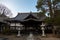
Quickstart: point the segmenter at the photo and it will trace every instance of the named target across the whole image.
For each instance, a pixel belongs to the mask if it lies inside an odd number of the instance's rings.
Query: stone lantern
[[[17,37],[21,36],[20,32],[22,29],[23,25],[21,23],[20,25],[16,25],[16,28],[18,31]]]
[[[46,36],[45,33],[45,27],[44,29],[45,25],[45,24],[42,23],[41,28],[42,32],[42,36]]]

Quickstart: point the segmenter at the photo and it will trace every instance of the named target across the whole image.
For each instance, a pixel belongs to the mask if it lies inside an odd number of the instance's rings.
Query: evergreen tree
[[[50,17],[46,19],[46,20],[48,23],[52,23],[52,24],[60,24],[60,23],[57,23],[60,22],[60,21],[58,21],[60,19],[60,17],[59,17],[60,16],[59,14],[60,12],[57,13],[58,10],[60,11],[60,0],[37,0],[37,5],[36,5],[37,10],[39,11],[40,10],[42,9],[43,12],[45,11],[45,14],[46,14],[46,12],[49,12],[49,14],[47,13],[48,16]],[[58,15],[59,15],[59,16]],[[57,20],[58,19],[58,20]]]

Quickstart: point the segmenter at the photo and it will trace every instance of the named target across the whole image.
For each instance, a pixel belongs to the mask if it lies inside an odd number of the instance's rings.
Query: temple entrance
[[[22,34],[31,34],[29,33],[37,34],[41,34],[42,32],[41,31],[41,27],[40,26],[41,22],[36,21],[32,20],[27,20],[29,21],[24,21],[22,24],[24,25],[24,29],[22,30],[21,31]]]

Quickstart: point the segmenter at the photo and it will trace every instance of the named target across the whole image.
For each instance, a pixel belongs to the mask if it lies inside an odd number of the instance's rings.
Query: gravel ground
[[[18,37],[15,35],[4,35],[0,34],[0,37],[7,38],[9,39],[7,40],[26,40],[26,39],[28,36],[27,35]],[[60,38],[52,37],[53,36],[47,37],[41,37],[40,35],[36,35],[33,37],[37,40],[41,40],[39,39],[44,40],[60,40]]]

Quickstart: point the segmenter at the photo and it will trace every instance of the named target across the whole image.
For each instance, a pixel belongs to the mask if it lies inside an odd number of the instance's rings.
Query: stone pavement
[[[7,40],[26,40],[26,39],[28,36],[27,35],[19,37],[18,37],[15,35],[0,35],[0,37],[7,38],[9,39]],[[38,40],[42,39],[40,40],[60,40],[60,38],[52,37],[42,37],[39,35],[37,35],[33,36],[37,39],[35,40],[39,39]]]

